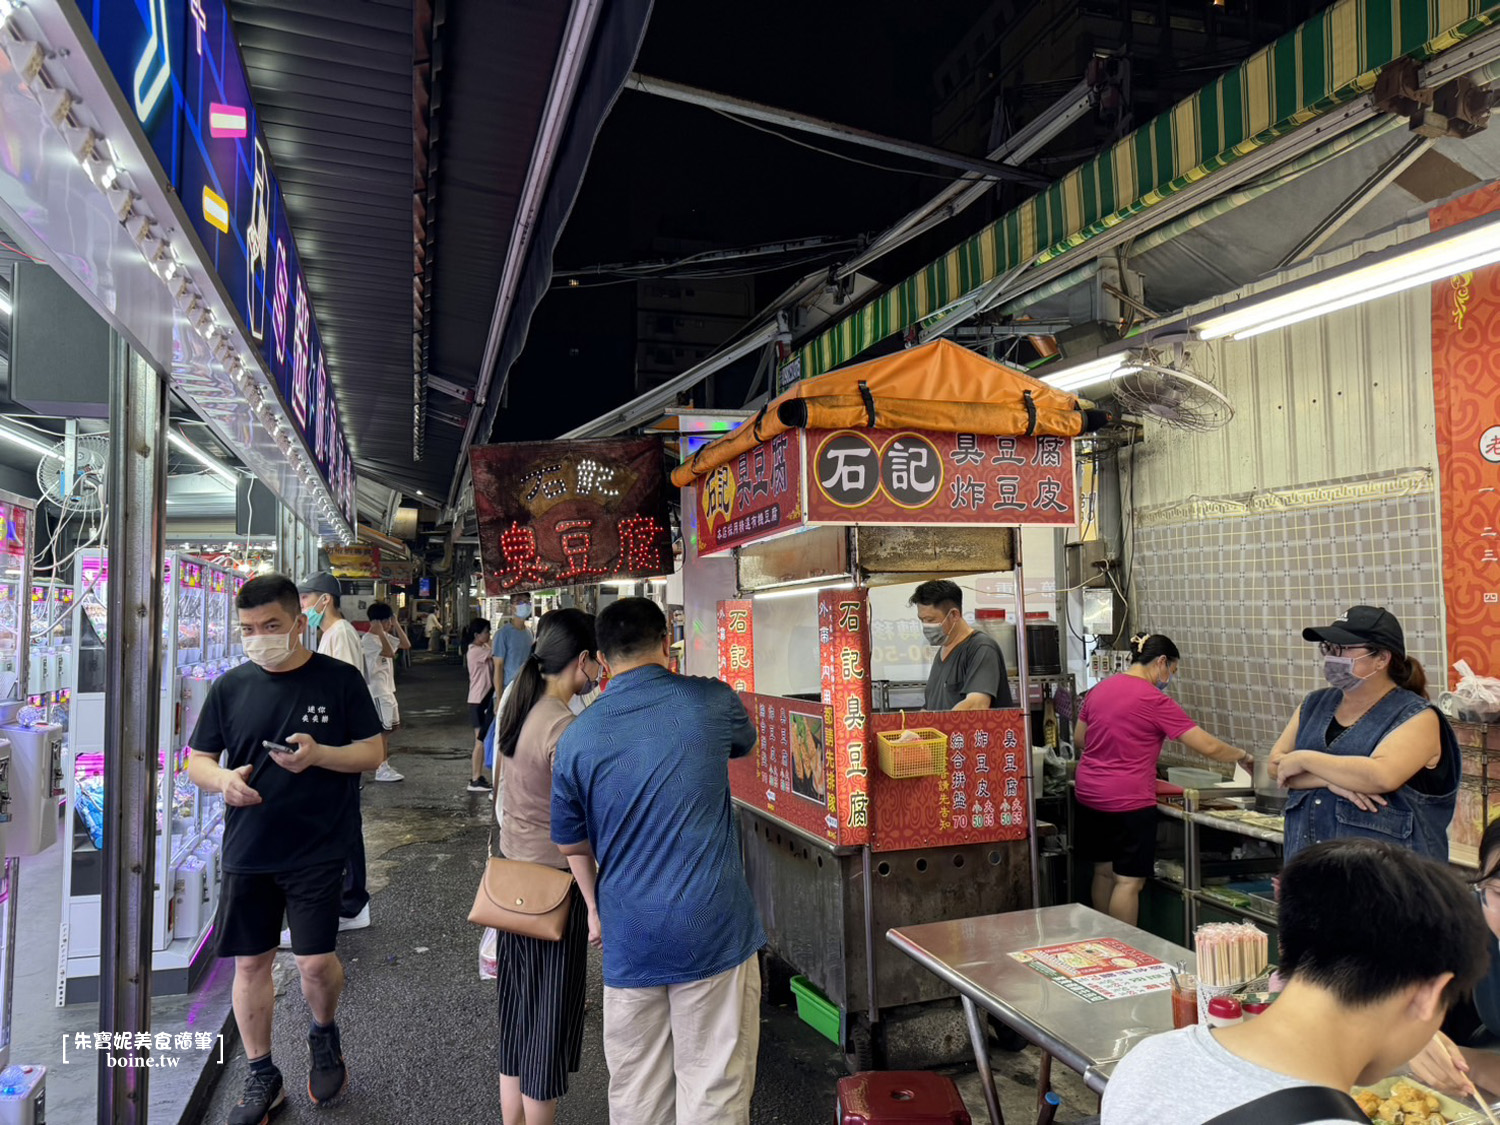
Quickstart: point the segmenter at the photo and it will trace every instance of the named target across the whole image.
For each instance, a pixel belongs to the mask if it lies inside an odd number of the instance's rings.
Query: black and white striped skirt
[[[575,884],[571,892],[568,924],[563,938],[556,943],[500,932],[497,947],[497,979],[499,1014],[499,1070],[502,1075],[519,1077],[523,1096],[536,1101],[550,1101],[567,1093],[569,1075],[578,1071],[581,1057],[587,972],[588,924],[586,904]]]

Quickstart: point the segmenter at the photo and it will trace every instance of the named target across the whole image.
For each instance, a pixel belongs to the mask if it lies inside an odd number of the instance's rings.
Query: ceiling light
[[[1036,376],[1045,384],[1061,391],[1072,392],[1110,381],[1135,366],[1127,354],[1117,354],[1060,367],[1046,374]]]
[[[124,222],[132,212],[136,197],[135,193],[117,186],[106,190],[106,197],[113,212],[120,222]]]
[[[8,295],[0,294],[0,315],[9,316],[14,308]]]
[[[30,84],[40,72],[44,62],[44,52],[39,43],[24,39],[15,39],[5,42],[4,50],[11,63],[13,69],[22,82]]]
[[[74,98],[71,92],[62,87],[53,86],[42,89],[37,92],[37,100],[49,121],[56,127],[61,127],[71,111],[74,104]],[[70,135],[75,129],[64,130],[64,135],[69,141],[69,148],[77,157],[79,149],[74,147],[73,139]],[[85,160],[87,151],[92,151],[92,139],[85,139],[85,157],[78,157]],[[87,129],[75,131],[89,133]]]
[[[168,432],[169,443],[176,449],[197,461],[233,488],[237,486],[239,478],[238,474],[218,460],[210,456],[174,430]]]
[[[1228,336],[1244,339],[1423,285],[1435,283],[1500,260],[1500,220],[1492,215],[1410,240],[1390,250],[1364,256],[1350,263],[1234,304],[1197,322],[1195,329],[1201,339],[1210,340]]]
[[[36,439],[7,426],[0,426],[0,438],[22,448],[26,449],[44,458],[62,460],[61,456],[51,447]]]

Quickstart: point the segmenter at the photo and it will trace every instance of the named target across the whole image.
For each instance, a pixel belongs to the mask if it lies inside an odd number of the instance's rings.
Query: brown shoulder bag
[[[478,925],[539,940],[560,941],[565,934],[570,908],[570,893],[575,881],[570,873],[535,863],[513,860],[489,854],[468,920]],[[500,783],[496,778],[494,804],[499,802]],[[493,853],[493,831],[488,852]]]

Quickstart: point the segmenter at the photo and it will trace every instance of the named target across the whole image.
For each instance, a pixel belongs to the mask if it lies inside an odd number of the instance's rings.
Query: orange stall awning
[[[684,487],[781,433],[796,428],[837,429],[922,429],[941,432],[1010,436],[1043,435],[1073,438],[1088,429],[1091,419],[1076,396],[1044,384],[1021,371],[989,359],[943,338],[931,343],[868,362],[846,367],[797,384],[731,433],[704,447],[671,474],[674,485]]]

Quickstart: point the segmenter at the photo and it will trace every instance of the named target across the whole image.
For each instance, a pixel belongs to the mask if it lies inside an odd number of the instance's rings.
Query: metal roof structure
[[[572,5],[468,0],[231,0],[230,8],[331,361],[330,373],[358,472],[402,492],[446,496],[460,475],[469,442],[489,436],[482,408],[503,355],[518,348],[540,290],[517,283],[539,252],[550,275],[550,253],[578,186],[595,133],[632,62],[651,6],[644,0],[576,0]],[[580,159],[562,159],[570,145],[583,151]],[[588,96],[596,83],[605,96]]]

